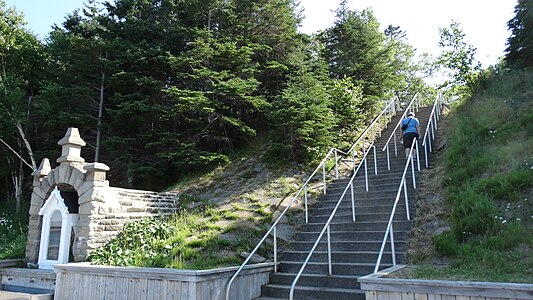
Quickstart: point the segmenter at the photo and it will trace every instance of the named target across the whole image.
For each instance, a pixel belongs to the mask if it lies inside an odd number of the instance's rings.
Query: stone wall
[[[121,231],[125,223],[146,217],[163,216],[173,214],[179,210],[178,199],[178,194],[169,192],[157,192],[110,187],[106,195],[113,195],[107,197],[108,202],[112,201],[114,205],[102,206],[95,212],[91,213],[89,219],[89,225],[92,229],[89,234],[90,238],[88,242],[89,250],[96,248],[104,244]]]
[[[85,261],[90,251],[106,243],[120,231],[126,222],[146,217],[173,214],[179,209],[177,193],[165,192],[160,193],[156,192],[111,187],[105,177],[109,167],[102,163],[86,163],[81,156],[81,147],[85,145],[76,128],[69,128],[64,138],[57,143],[62,146],[62,156],[56,160],[60,164],[52,170],[48,159],[44,159],[38,169],[34,172],[33,191],[31,198],[28,238],[26,248],[26,261],[30,263],[36,263],[38,259],[41,234],[42,218],[38,213],[56,186],[60,191],[76,192],[78,199],[78,212],[77,225],[73,226],[74,233],[71,251],[76,262]]]

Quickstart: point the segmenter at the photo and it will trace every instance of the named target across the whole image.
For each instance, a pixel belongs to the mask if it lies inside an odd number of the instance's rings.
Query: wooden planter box
[[[96,266],[85,263],[54,265],[57,277],[54,300],[91,300],[95,299],[130,300],[172,299],[191,300],[225,300],[226,286],[238,267],[234,267],[206,270],[183,270],[156,268],[124,267]],[[246,267],[236,279],[232,285],[230,299],[240,300],[256,298],[260,296],[261,285],[266,284],[273,269],[273,263],[262,263]]]
[[[453,281],[435,280],[423,280],[391,278],[383,277],[406,266],[397,266],[382,271],[359,278],[362,290],[366,291],[366,300],[376,300],[380,299],[393,300],[482,300],[519,299],[533,299],[533,284],[500,283],[486,282]]]

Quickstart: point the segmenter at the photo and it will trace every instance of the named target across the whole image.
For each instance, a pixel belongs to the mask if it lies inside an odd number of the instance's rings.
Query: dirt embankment
[[[430,262],[434,264],[442,264],[446,262],[436,255],[433,241],[433,237],[442,233],[451,230],[448,224],[449,214],[449,210],[445,204],[446,197],[444,193],[443,184],[443,178],[445,169],[444,162],[444,156],[446,148],[446,140],[447,116],[442,116],[438,126],[436,143],[433,148],[434,158],[429,168],[423,171],[417,204],[416,218],[411,235],[408,252],[408,259],[410,263],[425,262]]]

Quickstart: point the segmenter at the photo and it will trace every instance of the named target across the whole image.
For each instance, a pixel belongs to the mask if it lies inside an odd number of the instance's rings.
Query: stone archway
[[[31,200],[28,238],[26,248],[26,262],[31,263],[37,263],[41,247],[41,241],[46,241],[42,234],[43,225],[45,230],[49,230],[50,223],[43,224],[44,216],[43,206],[56,187],[61,193],[63,201],[70,197],[70,205],[77,210],[76,220],[72,222],[72,237],[68,262],[77,262],[86,261],[88,254],[93,250],[103,245],[121,231],[125,223],[134,220],[145,217],[154,217],[171,214],[178,210],[178,194],[170,192],[157,192],[110,187],[105,175],[110,167],[101,163],[87,163],[81,156],[81,149],[85,144],[76,128],[69,128],[65,136],[58,143],[62,148],[62,156],[56,160],[59,165],[53,170],[48,159],[44,159],[37,170],[32,175],[34,176]],[[73,212],[66,202],[69,213]]]
[[[73,228],[74,235],[73,240],[73,249],[71,253],[73,261],[85,261],[87,254],[89,237],[91,236],[90,217],[106,203],[104,195],[108,194],[109,183],[105,178],[106,172],[110,169],[103,163],[88,163],[80,156],[81,148],[86,144],[80,137],[77,128],[69,128],[64,138],[57,143],[62,146],[62,156],[56,160],[60,165],[52,170],[48,159],[44,159],[37,170],[33,174],[33,192],[31,198],[28,239],[26,247],[26,261],[36,263],[38,259],[42,236],[43,218],[39,213],[55,188],[77,194],[77,204],[79,205],[77,219]]]

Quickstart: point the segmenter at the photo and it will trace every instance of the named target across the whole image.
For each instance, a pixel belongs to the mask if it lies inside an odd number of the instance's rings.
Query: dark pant
[[[411,148],[412,144],[413,144],[413,140],[416,138],[418,138],[418,134],[416,133],[411,132],[403,135],[403,144],[405,148]]]

